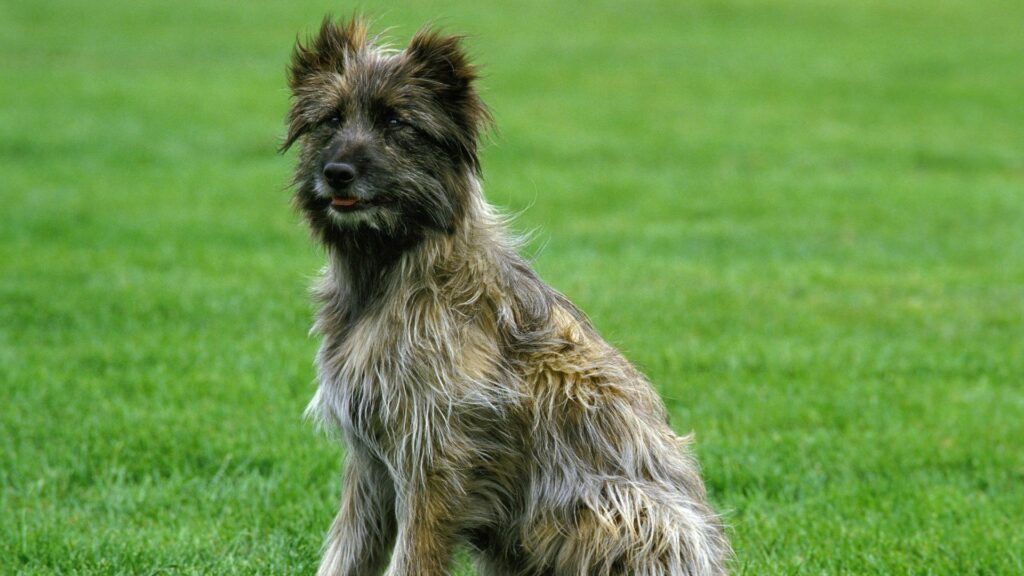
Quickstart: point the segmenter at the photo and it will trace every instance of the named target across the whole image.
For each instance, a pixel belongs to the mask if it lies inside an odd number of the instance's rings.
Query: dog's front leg
[[[386,564],[391,546],[395,539],[396,529],[394,485],[384,466],[374,458],[365,456],[358,449],[350,449],[346,458],[341,505],[326,540],[323,555],[317,576],[371,576],[380,574]]]
[[[399,496],[397,509],[399,525],[392,561],[386,576],[441,576],[449,574],[458,523],[458,515],[464,508],[462,496],[466,491],[454,473],[432,473],[424,480],[411,488],[410,492]]]

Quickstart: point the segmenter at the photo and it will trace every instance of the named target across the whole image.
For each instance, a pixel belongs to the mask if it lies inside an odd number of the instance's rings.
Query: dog
[[[347,447],[340,508],[326,538],[318,574],[322,576],[431,576],[449,573],[455,548],[468,546],[482,574],[497,576],[725,575],[730,550],[720,520],[707,503],[697,465],[687,450],[688,438],[677,437],[668,425],[666,409],[646,378],[598,334],[586,316],[564,296],[545,284],[517,252],[517,242],[481,192],[478,141],[492,119],[475,86],[479,74],[457,38],[425,27],[402,50],[385,47],[359,17],[337,22],[328,17],[314,36],[296,42],[287,73],[291,99],[282,151],[299,143],[293,200],[328,259],[314,293],[319,306],[313,330],[322,340],[317,357],[319,386],[307,412],[341,432]]]

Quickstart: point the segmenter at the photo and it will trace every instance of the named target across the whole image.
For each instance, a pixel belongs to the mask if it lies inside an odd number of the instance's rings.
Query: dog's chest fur
[[[468,316],[459,302],[469,297],[479,305],[478,296],[453,293],[406,281],[384,285],[379,302],[354,319],[345,306],[345,279],[328,273],[317,293],[323,305],[315,329],[324,336],[318,356],[320,387],[308,409],[341,429],[350,443],[359,445],[389,465],[394,473],[420,467],[438,448],[454,439],[446,436],[456,420],[500,417],[517,395],[507,375],[501,369],[496,339],[487,333],[491,320],[478,312]]]

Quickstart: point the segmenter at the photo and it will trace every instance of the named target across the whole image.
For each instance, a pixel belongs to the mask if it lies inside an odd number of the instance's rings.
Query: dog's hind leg
[[[611,480],[602,482],[599,489],[585,496],[574,509],[546,515],[529,527],[524,536],[537,565],[550,566],[553,574],[577,576],[724,576],[729,549],[716,517],[706,506],[671,487],[644,482]]]

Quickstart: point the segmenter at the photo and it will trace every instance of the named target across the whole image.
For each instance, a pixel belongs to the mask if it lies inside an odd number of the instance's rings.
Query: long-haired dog
[[[294,201],[328,254],[328,262],[314,294],[320,306],[314,329],[323,339],[317,358],[320,385],[308,411],[341,430],[348,448],[340,509],[327,537],[319,575],[432,576],[448,573],[455,547],[469,546],[482,573],[494,575],[723,575],[729,548],[719,521],[707,504],[697,465],[667,423],[666,409],[645,377],[599,336],[583,312],[536,276],[481,193],[477,142],[490,115],[473,87],[477,74],[456,38],[428,30],[419,32],[403,50],[378,46],[358,18],[346,23],[326,19],[315,37],[296,44],[287,76],[293,98],[284,149],[299,142]]]

